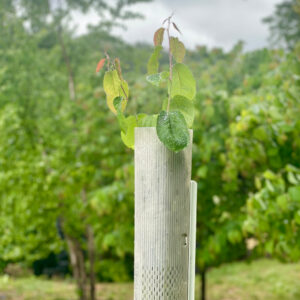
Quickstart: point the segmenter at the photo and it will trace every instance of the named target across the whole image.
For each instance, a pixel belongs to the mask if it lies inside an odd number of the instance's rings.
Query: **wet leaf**
[[[161,142],[170,150],[177,152],[181,150],[187,146],[189,142],[189,134],[186,122],[182,113],[178,111],[174,111],[170,112],[163,111],[158,115],[156,130],[157,128],[157,134]]]
[[[153,74],[146,77],[146,80],[150,83],[158,87],[159,87],[161,83],[167,81],[167,80],[169,76],[169,72],[164,71],[164,72]]]
[[[180,111],[184,117],[186,121],[188,127],[191,128],[193,124],[195,111],[193,101],[191,101],[183,96],[175,96],[172,100],[171,98],[170,107],[170,111]],[[167,110],[167,107],[168,99],[165,99],[163,103],[163,110]]]

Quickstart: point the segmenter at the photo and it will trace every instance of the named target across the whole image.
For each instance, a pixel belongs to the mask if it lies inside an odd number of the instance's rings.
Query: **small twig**
[[[110,58],[106,50],[105,52],[104,52],[107,59],[108,60],[110,60]]]
[[[174,10],[171,15],[167,18],[164,20],[162,24],[164,25],[167,21],[171,21],[170,20],[174,15]]]
[[[110,67],[110,63],[111,65],[110,60],[110,58],[107,52],[108,51],[104,51],[104,53],[108,63],[107,64],[107,70],[111,70],[109,69]]]

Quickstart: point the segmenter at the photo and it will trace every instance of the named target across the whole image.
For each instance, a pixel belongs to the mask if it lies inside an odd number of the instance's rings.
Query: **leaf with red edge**
[[[96,72],[97,73],[102,69],[105,63],[106,59],[104,58],[100,60],[97,65]]]
[[[161,46],[163,41],[165,28],[162,27],[160,28],[155,32],[154,37],[154,45],[157,46]]]

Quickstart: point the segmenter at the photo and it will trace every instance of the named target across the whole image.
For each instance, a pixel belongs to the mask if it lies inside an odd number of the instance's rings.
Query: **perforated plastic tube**
[[[158,139],[155,128],[149,127],[135,129],[135,249],[134,300],[192,300],[189,286],[193,280],[191,264],[193,260],[190,248],[193,244],[193,236],[190,236],[191,218],[191,183],[192,131],[190,131],[191,141],[185,149],[177,153],[168,150]]]

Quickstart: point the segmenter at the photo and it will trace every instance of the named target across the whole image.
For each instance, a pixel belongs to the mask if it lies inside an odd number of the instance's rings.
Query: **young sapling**
[[[129,97],[129,88],[127,83],[123,78],[119,59],[117,58],[112,61],[108,55],[99,61],[96,71],[99,72],[107,61],[107,70],[104,76],[103,85],[109,109],[116,115],[121,129],[121,137],[125,145],[134,149],[134,127],[156,127],[156,131],[159,139],[168,149],[177,152],[185,148],[188,144],[190,139],[188,128],[192,128],[194,117],[194,105],[193,100],[196,93],[196,83],[192,73],[189,69],[183,62],[186,51],[184,44],[176,37],[171,35],[171,28],[181,34],[178,27],[172,20],[172,15],[163,21],[163,26],[156,31],[153,39],[155,48],[147,64],[148,75],[146,78],[148,82],[159,88],[163,83],[167,83],[167,98],[162,101],[162,109],[158,115],[153,115],[141,114],[125,116],[124,113]],[[167,36],[169,63],[167,70],[159,71],[159,61],[160,55],[163,49],[163,44],[165,33]]]

